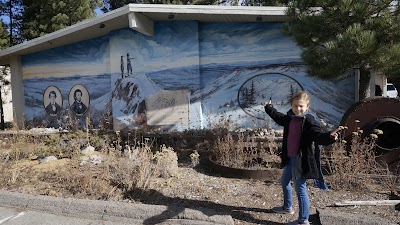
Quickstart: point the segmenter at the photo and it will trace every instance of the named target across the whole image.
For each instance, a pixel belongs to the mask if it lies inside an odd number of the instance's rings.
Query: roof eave
[[[152,35],[152,21],[167,20],[169,14],[177,15],[174,20],[190,20],[209,21],[220,20],[221,16],[231,16],[233,21],[240,21],[243,19],[237,17],[241,15],[248,20],[250,17],[253,22],[254,18],[260,16],[266,18],[270,17],[270,21],[282,22],[287,20],[287,16],[285,15],[286,7],[260,7],[238,6],[221,6],[199,5],[178,5],[144,4],[130,4],[91,19],[86,20],[71,26],[31,40],[0,51],[0,65],[6,65],[10,64],[11,57],[15,56],[24,55],[73,43],[105,35],[111,31],[127,27],[134,29],[147,35]]]

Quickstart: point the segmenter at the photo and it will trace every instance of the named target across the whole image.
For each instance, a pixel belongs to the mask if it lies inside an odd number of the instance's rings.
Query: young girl
[[[282,147],[281,162],[283,167],[283,171],[280,179],[283,190],[284,198],[283,206],[275,207],[272,210],[277,213],[292,214],[294,213],[292,206],[292,189],[290,181],[293,180],[298,199],[299,207],[299,213],[298,220],[288,224],[309,224],[309,201],[306,184],[306,179],[311,179],[318,178],[318,170],[312,149],[312,142],[322,145],[332,144],[338,137],[338,129],[331,132],[325,133],[315,120],[313,116],[306,113],[310,104],[310,100],[308,94],[304,92],[297,92],[291,98],[291,108],[286,115],[277,111],[272,105],[271,100],[265,106],[266,113],[278,124],[284,127]]]

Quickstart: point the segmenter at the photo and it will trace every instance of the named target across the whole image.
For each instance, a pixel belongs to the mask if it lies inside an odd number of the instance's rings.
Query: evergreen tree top
[[[399,76],[400,63],[400,22],[398,2],[394,2],[386,0],[376,0],[372,1],[358,0],[325,0],[313,1],[295,0],[289,5],[287,13],[291,20],[285,28],[286,32],[292,36],[295,41],[303,50],[302,58],[308,65],[309,73],[324,79],[333,79],[341,76],[353,68],[360,68],[364,70],[374,69],[383,72],[387,75]]]

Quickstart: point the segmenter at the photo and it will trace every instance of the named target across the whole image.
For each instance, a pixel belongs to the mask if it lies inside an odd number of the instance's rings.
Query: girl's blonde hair
[[[292,105],[293,101],[298,100],[302,100],[306,102],[308,107],[310,104],[310,98],[308,94],[306,92],[302,91],[300,92],[295,93],[291,96],[291,100],[290,101]]]

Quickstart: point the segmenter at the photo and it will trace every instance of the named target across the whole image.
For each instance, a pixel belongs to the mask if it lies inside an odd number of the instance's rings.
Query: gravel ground
[[[233,217],[235,224],[264,224],[281,225],[296,220],[298,210],[296,196],[294,192],[294,215],[284,215],[276,214],[271,211],[272,207],[281,205],[283,201],[279,179],[280,173],[270,179],[262,180],[227,178],[215,175],[216,173],[208,170],[206,166],[200,166],[193,168],[186,166],[178,166],[178,177],[166,178],[158,178],[154,181],[152,189],[146,191],[138,190],[133,195],[129,193],[114,193],[115,199],[106,196],[112,196],[114,189],[99,176],[92,176],[91,180],[87,180],[85,176],[76,177],[73,173],[70,180],[77,183],[61,183],[69,179],[63,179],[56,173],[65,168],[69,161],[64,159],[41,164],[36,160],[22,160],[12,166],[11,170],[2,172],[3,179],[11,179],[15,178],[15,182],[1,182],[0,189],[31,194],[47,195],[61,197],[88,199],[97,199],[138,203],[164,205],[171,205],[190,208],[209,208]],[[395,206],[358,206],[334,207],[334,203],[349,200],[353,201],[360,200],[386,200],[390,199],[388,192],[379,185],[371,183],[363,187],[350,190],[321,190],[308,183],[311,210],[310,221],[316,225],[320,223],[316,212],[316,208],[378,217],[387,219],[394,223],[400,224],[400,211],[395,210]],[[326,177],[328,183],[331,177]],[[98,183],[97,187],[92,185]],[[88,187],[96,187],[96,189]]]
[[[294,193],[294,209],[296,213],[293,215],[282,215],[276,214],[271,211],[272,207],[281,205],[283,201],[282,191],[277,179],[267,181],[218,177],[204,171],[191,168],[180,168],[179,177],[166,180],[161,179],[156,182],[156,186],[154,191],[150,192],[141,199],[142,202],[152,204],[168,204],[195,208],[200,207],[211,208],[232,216],[236,224],[284,224],[296,220],[298,209],[296,197]],[[310,221],[314,224],[320,224],[316,211],[317,208],[335,211],[339,211],[361,215],[367,215],[384,218],[396,223],[400,224],[400,211],[395,210],[395,206],[357,206],[335,207],[333,203],[348,200],[389,200],[388,193],[383,192],[379,186],[374,185],[370,185],[361,189],[349,191],[339,190],[321,190],[311,184],[311,179],[308,185],[311,209]],[[329,177],[325,178],[329,181]]]

